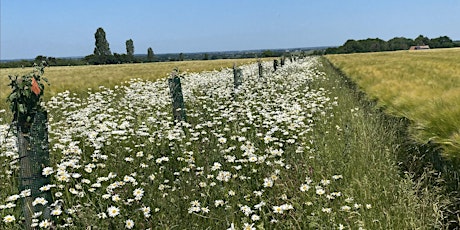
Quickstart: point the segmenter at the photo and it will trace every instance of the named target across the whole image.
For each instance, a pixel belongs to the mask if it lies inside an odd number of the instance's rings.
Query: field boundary
[[[451,204],[445,209],[449,215],[447,221],[455,225],[460,226],[460,159],[452,157],[444,157],[442,145],[434,142],[422,143],[411,136],[409,130],[413,122],[406,117],[385,113],[385,106],[378,105],[378,98],[370,98],[366,92],[360,87],[348,76],[340,69],[330,62],[327,58],[323,58],[323,62],[335,71],[344,81],[353,94],[352,96],[357,98],[361,102],[363,107],[367,110],[375,110],[382,115],[385,120],[392,121],[402,121],[403,125],[397,136],[401,138],[401,151],[399,151],[397,158],[401,174],[409,173],[414,176],[414,180],[425,180],[424,184],[427,188],[431,188],[435,186],[439,186],[443,188],[445,194],[451,198]]]

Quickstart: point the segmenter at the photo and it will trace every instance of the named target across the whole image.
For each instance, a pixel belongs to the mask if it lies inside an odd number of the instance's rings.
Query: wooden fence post
[[[173,72],[171,78],[168,79],[169,88],[172,101],[173,113],[173,117],[175,121],[186,121],[186,117],[184,101],[182,91],[181,85],[180,78],[181,77],[177,76],[177,72]]]
[[[50,184],[50,179],[42,174],[44,168],[50,165],[49,158],[48,133],[47,120],[47,115],[46,111],[37,111],[34,116],[32,124],[18,124],[18,131],[17,135],[18,139],[18,147],[20,163],[20,192],[30,188],[31,196],[24,198],[22,206],[25,219],[25,229],[31,229],[32,220],[34,213],[42,212],[42,219],[50,219],[50,205],[52,202],[51,192],[49,190],[43,192],[39,190],[42,186]],[[48,202],[44,205],[40,204],[33,206],[33,201],[38,197],[42,197]]]
[[[284,66],[285,62],[285,56],[283,55],[280,60],[280,63],[281,67]]]

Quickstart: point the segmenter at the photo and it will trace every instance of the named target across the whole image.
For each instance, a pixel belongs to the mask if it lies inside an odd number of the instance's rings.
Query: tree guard
[[[258,69],[259,77],[263,77],[263,66],[261,61],[259,59],[258,62]]]
[[[44,192],[40,191],[40,188],[46,185],[50,184],[50,179],[42,175],[43,168],[49,166],[49,153],[48,138],[47,115],[46,111],[37,111],[30,126],[30,130],[28,130],[27,125],[18,125],[18,144],[20,164],[20,191],[30,189],[31,193],[31,196],[24,198],[22,208],[23,206],[23,212],[26,222],[26,228],[29,228],[32,223],[31,220],[34,213],[41,212],[44,219],[50,219],[50,209],[49,205],[52,200],[51,193],[49,190]],[[46,199],[48,203],[44,205],[40,205],[40,204],[33,206],[32,203],[38,196]]]
[[[172,77],[168,79],[169,88],[172,101],[173,113],[173,117],[175,121],[186,121],[186,117],[184,101],[182,91],[180,79],[176,74],[172,74],[174,75]]]
[[[7,100],[13,113],[13,122],[16,126],[20,167],[19,174],[19,191],[30,190],[30,196],[23,198],[22,203],[22,211],[25,221],[24,229],[31,229],[32,220],[35,213],[41,213],[40,219],[50,219],[50,205],[52,201],[51,191],[40,191],[41,187],[50,184],[50,179],[42,174],[44,168],[50,166],[48,139],[47,114],[45,110],[40,105],[43,94],[44,86],[41,79],[47,82],[46,78],[41,78],[47,63],[43,63],[39,66],[35,64],[35,71],[27,75],[21,77],[17,76],[9,76],[11,82],[10,84],[12,91]],[[39,197],[45,200],[34,206],[33,201]]]
[[[242,83],[242,69],[240,68],[236,68],[236,66],[233,67],[234,81],[234,87],[235,89],[239,88],[239,87]]]

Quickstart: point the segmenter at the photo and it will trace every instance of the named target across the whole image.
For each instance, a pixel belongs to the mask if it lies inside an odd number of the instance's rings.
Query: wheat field
[[[442,49],[419,51],[406,51],[371,53],[362,54],[330,55],[326,56],[333,64],[356,82],[362,90],[366,92],[371,98],[378,100],[379,104],[392,114],[409,118],[412,122],[412,135],[419,141],[440,143],[444,148],[445,152],[460,157],[460,48]]]

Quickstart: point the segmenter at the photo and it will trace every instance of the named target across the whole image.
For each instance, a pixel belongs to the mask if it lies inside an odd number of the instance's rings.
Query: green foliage
[[[28,129],[33,118],[36,112],[43,109],[40,104],[43,95],[44,85],[41,81],[42,79],[47,83],[47,79],[42,77],[46,63],[42,62],[41,64],[36,66],[35,70],[31,73],[20,77],[16,75],[17,76],[9,76],[11,82],[9,85],[12,89],[12,93],[8,96],[7,100],[10,104],[10,108],[13,114],[13,122],[17,122],[21,127]]]
[[[127,54],[129,57],[133,57],[134,55],[134,46],[133,41],[134,40],[130,39],[126,41],[126,48]]]
[[[155,58],[153,50],[150,46],[147,50],[147,61],[149,62],[153,62]]]
[[[276,55],[272,52],[274,51],[268,50],[264,50],[262,53],[262,57],[273,57]]]
[[[429,45],[430,41],[430,39],[429,38],[422,35],[420,35],[414,40],[415,44],[416,45],[420,46],[421,45]]]
[[[429,45],[431,46],[429,47],[444,48],[451,48],[456,46],[456,45],[449,37],[445,36],[440,36],[440,37],[433,39],[431,39]]]
[[[95,44],[94,55],[99,56],[106,56],[111,55],[111,50],[110,52],[109,44],[106,38],[106,34],[103,28],[98,28],[95,34]]]
[[[420,35],[414,40],[402,37],[396,37],[387,41],[377,38],[374,39],[370,38],[363,40],[355,40],[351,39],[346,41],[343,46],[337,47],[333,47],[326,49],[325,54],[332,54],[353,53],[374,52],[389,51],[402,50],[406,50],[415,45],[428,45],[432,48],[449,48],[457,46],[450,38],[446,36],[442,36],[434,39],[430,39],[422,35]]]
[[[414,41],[411,39],[406,38],[402,37],[396,37],[394,38],[389,40],[388,43],[388,49],[392,51],[401,50],[406,50],[410,48],[411,46],[415,45]]]

